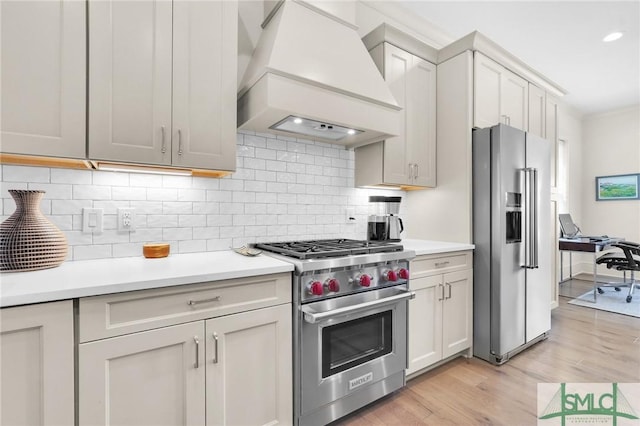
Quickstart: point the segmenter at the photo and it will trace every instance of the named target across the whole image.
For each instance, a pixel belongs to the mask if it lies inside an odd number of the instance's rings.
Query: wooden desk
[[[573,278],[572,269],[572,252],[593,253],[593,301],[595,302],[597,298],[597,263],[598,253],[611,248],[611,244],[625,240],[622,238],[614,237],[600,240],[588,238],[576,238],[572,239],[564,238],[559,238],[560,262],[561,269],[559,285]],[[570,256],[569,277],[563,280],[563,251],[568,251]]]

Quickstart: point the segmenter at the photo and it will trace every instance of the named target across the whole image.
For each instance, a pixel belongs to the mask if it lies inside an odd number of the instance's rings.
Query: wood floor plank
[[[632,317],[568,304],[569,299],[561,298],[559,307],[552,312],[552,329],[548,339],[515,356],[504,365],[495,366],[476,358],[459,358],[410,380],[405,388],[336,422],[335,426],[439,425],[537,425],[537,383],[605,382],[640,382],[640,319]],[[574,280],[573,284],[579,293],[581,285],[587,291],[591,285]]]

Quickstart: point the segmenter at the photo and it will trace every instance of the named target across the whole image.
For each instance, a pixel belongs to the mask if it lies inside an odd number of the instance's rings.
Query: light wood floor
[[[498,367],[476,358],[469,359],[459,358],[409,381],[405,388],[335,423],[341,426],[422,425],[536,425],[537,395],[537,383],[584,382],[640,382],[640,319],[633,317],[566,304],[570,298],[561,298],[559,307],[552,311],[552,327],[549,339],[537,344]],[[574,280],[572,284],[581,294],[589,290],[591,282]]]

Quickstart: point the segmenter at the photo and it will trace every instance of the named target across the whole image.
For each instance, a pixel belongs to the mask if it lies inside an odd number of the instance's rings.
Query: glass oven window
[[[383,356],[392,351],[392,310],[375,314],[323,328],[322,333],[322,377],[324,378]]]

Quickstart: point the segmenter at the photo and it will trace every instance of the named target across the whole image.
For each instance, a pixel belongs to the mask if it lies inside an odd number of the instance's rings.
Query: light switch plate
[[[83,225],[82,229],[84,233],[103,233],[103,208],[83,208]]]

